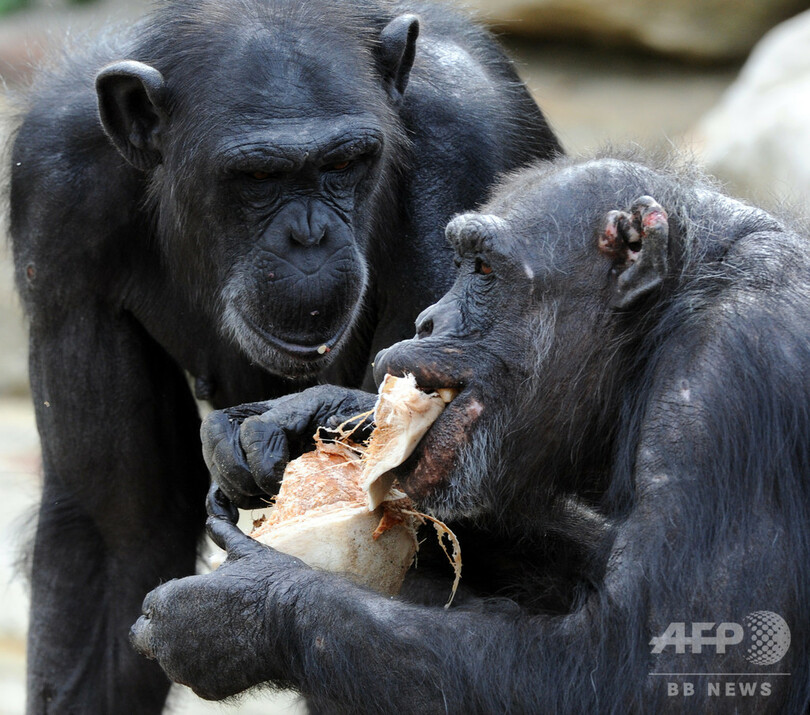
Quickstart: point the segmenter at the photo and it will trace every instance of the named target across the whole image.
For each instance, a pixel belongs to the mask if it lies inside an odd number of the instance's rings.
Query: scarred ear
[[[152,169],[162,162],[161,137],[167,122],[167,115],[164,109],[166,92],[164,78],[158,70],[141,62],[126,60],[107,65],[97,75],[95,81],[100,117],[103,128],[118,150],[133,166],[144,171]]]
[[[386,89],[394,102],[399,104],[406,89],[415,54],[415,47],[419,32],[419,17],[412,14],[405,14],[397,17],[384,28],[380,36],[379,60]]]
[[[599,252],[613,259],[612,275],[614,280],[611,302],[613,308],[626,309],[660,289],[666,275],[668,262],[669,234],[668,215],[652,197],[642,196],[633,202],[629,212],[615,210],[608,213],[598,239]]]

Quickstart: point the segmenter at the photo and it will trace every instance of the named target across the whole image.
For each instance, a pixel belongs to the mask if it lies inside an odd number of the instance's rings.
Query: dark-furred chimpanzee
[[[32,386],[43,449],[45,483],[33,557],[32,614],[29,641],[29,710],[38,713],[157,712],[170,684],[159,668],[134,654],[126,638],[145,594],[163,580],[193,573],[209,478],[199,449],[199,417],[186,377],[190,374],[197,396],[221,408],[250,400],[270,399],[322,380],[351,386],[372,385],[368,363],[377,350],[411,334],[413,319],[452,284],[452,256],[442,229],[452,215],[482,202],[497,173],[559,152],[558,143],[505,56],[487,33],[447,6],[380,0],[176,0],[162,3],[144,23],[72,55],[36,85],[12,148],[11,221],[17,283],[30,321]]]
[[[213,494],[209,529],[230,555],[218,572],[166,583],[148,596],[132,637],[138,648],[204,697],[219,698],[265,680],[297,687],[325,712],[573,713],[804,712],[810,702],[810,248],[807,237],[760,210],[724,196],[691,174],[614,158],[575,163],[565,160],[518,173],[501,186],[484,210],[455,217],[446,230],[461,269],[452,290],[417,319],[417,337],[394,345],[377,356],[375,374],[411,372],[424,388],[455,387],[461,390],[398,473],[401,485],[424,509],[475,525],[479,539],[461,543],[467,592],[454,608],[442,609],[446,588],[435,602],[385,598],[250,540],[231,523],[221,495]],[[294,434],[310,415],[341,414],[340,389],[324,385],[268,407],[264,420]],[[564,544],[591,544],[563,610],[547,587],[558,576],[570,580],[557,561],[543,557],[553,534]]]

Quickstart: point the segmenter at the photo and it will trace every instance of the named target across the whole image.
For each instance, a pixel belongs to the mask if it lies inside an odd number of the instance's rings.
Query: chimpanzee
[[[498,173],[561,152],[557,140],[501,50],[487,33],[445,5],[378,0],[176,0],[160,4],[143,23],[68,56],[37,83],[14,140],[10,202],[17,284],[31,323],[31,380],[43,449],[44,491],[33,555],[32,617],[29,639],[29,709],[33,712],[157,712],[170,684],[159,668],[134,654],[126,638],[144,595],[162,580],[193,573],[209,478],[199,450],[199,416],[192,392],[219,407],[284,395],[322,380],[349,386],[371,385],[370,358],[383,346],[408,336],[417,313],[442,295],[453,281],[452,251],[446,246],[442,227],[453,214],[477,206]]]
[[[132,637],[138,649],[159,661],[169,675],[207,698],[220,698],[265,680],[298,688],[323,712],[575,713],[680,712],[805,712],[810,702],[810,294],[810,245],[805,234],[758,209],[724,196],[696,174],[665,163],[603,158],[538,165],[507,178],[482,210],[454,217],[446,229],[460,269],[449,293],[417,318],[417,335],[378,354],[375,375],[412,373],[423,388],[455,387],[460,391],[397,474],[401,485],[422,509],[474,526],[479,540],[461,546],[468,592],[456,607],[442,609],[446,591],[435,601],[383,597],[248,539],[232,523],[227,499],[214,492],[208,529],[230,555],[218,572],[165,583],[148,596]],[[276,404],[241,425],[249,433],[260,420],[293,437],[330,413],[343,418],[341,399],[357,403],[358,394],[323,385]],[[550,607],[546,586],[561,562],[537,560],[552,536],[590,549],[566,608]],[[222,440],[222,415],[214,415],[209,425]],[[278,442],[267,446],[271,461],[278,458]],[[234,477],[225,492],[238,490]]]

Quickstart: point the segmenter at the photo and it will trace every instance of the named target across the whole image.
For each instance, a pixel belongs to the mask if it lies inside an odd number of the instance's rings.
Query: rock
[[[466,4],[480,12],[481,16],[492,24],[513,33],[545,38],[595,42],[601,44],[642,48],[661,53],[705,60],[723,60],[743,57],[763,34],[773,25],[808,7],[807,0],[674,0],[665,3],[646,0],[469,0]]]
[[[802,199],[805,203],[810,193],[810,10],[774,29],[758,44],[737,78],[715,108],[699,124],[695,133],[695,146],[707,170],[730,184],[732,190],[758,202],[773,203]]]
[[[0,397],[27,395],[29,391],[28,382],[28,339],[19,299],[14,289],[13,272],[10,249],[3,245],[0,249]]]

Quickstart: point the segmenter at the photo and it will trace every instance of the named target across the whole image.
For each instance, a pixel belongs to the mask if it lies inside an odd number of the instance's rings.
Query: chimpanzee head
[[[231,335],[252,360],[277,374],[298,378],[321,371],[351,329],[367,284],[366,252],[369,233],[382,219],[394,159],[401,158],[404,143],[397,112],[413,61],[419,21],[412,15],[398,16],[383,28],[369,19],[352,16],[348,3],[284,3],[245,1],[239,12],[221,11],[216,2],[189,2],[185,12],[174,3],[165,18],[159,12],[138,60],[108,64],[96,77],[101,121],[111,140],[129,163],[146,173],[156,213],[160,250],[172,278]]]
[[[481,212],[456,216],[447,227],[446,235],[456,251],[459,274],[450,292],[416,319],[417,336],[383,351],[375,360],[375,375],[413,373],[422,389],[453,387],[460,392],[431,427],[414,454],[397,472],[404,489],[424,506],[445,517],[474,516],[480,512],[543,508],[536,501],[589,488],[581,479],[599,471],[600,461],[607,459],[616,389],[628,380],[620,365],[645,315],[660,295],[668,269],[670,222],[663,208],[648,195],[663,185],[649,169],[625,161],[599,160],[577,165],[565,161],[529,169],[507,180]],[[529,474],[537,481],[530,485],[520,483],[517,476]]]

